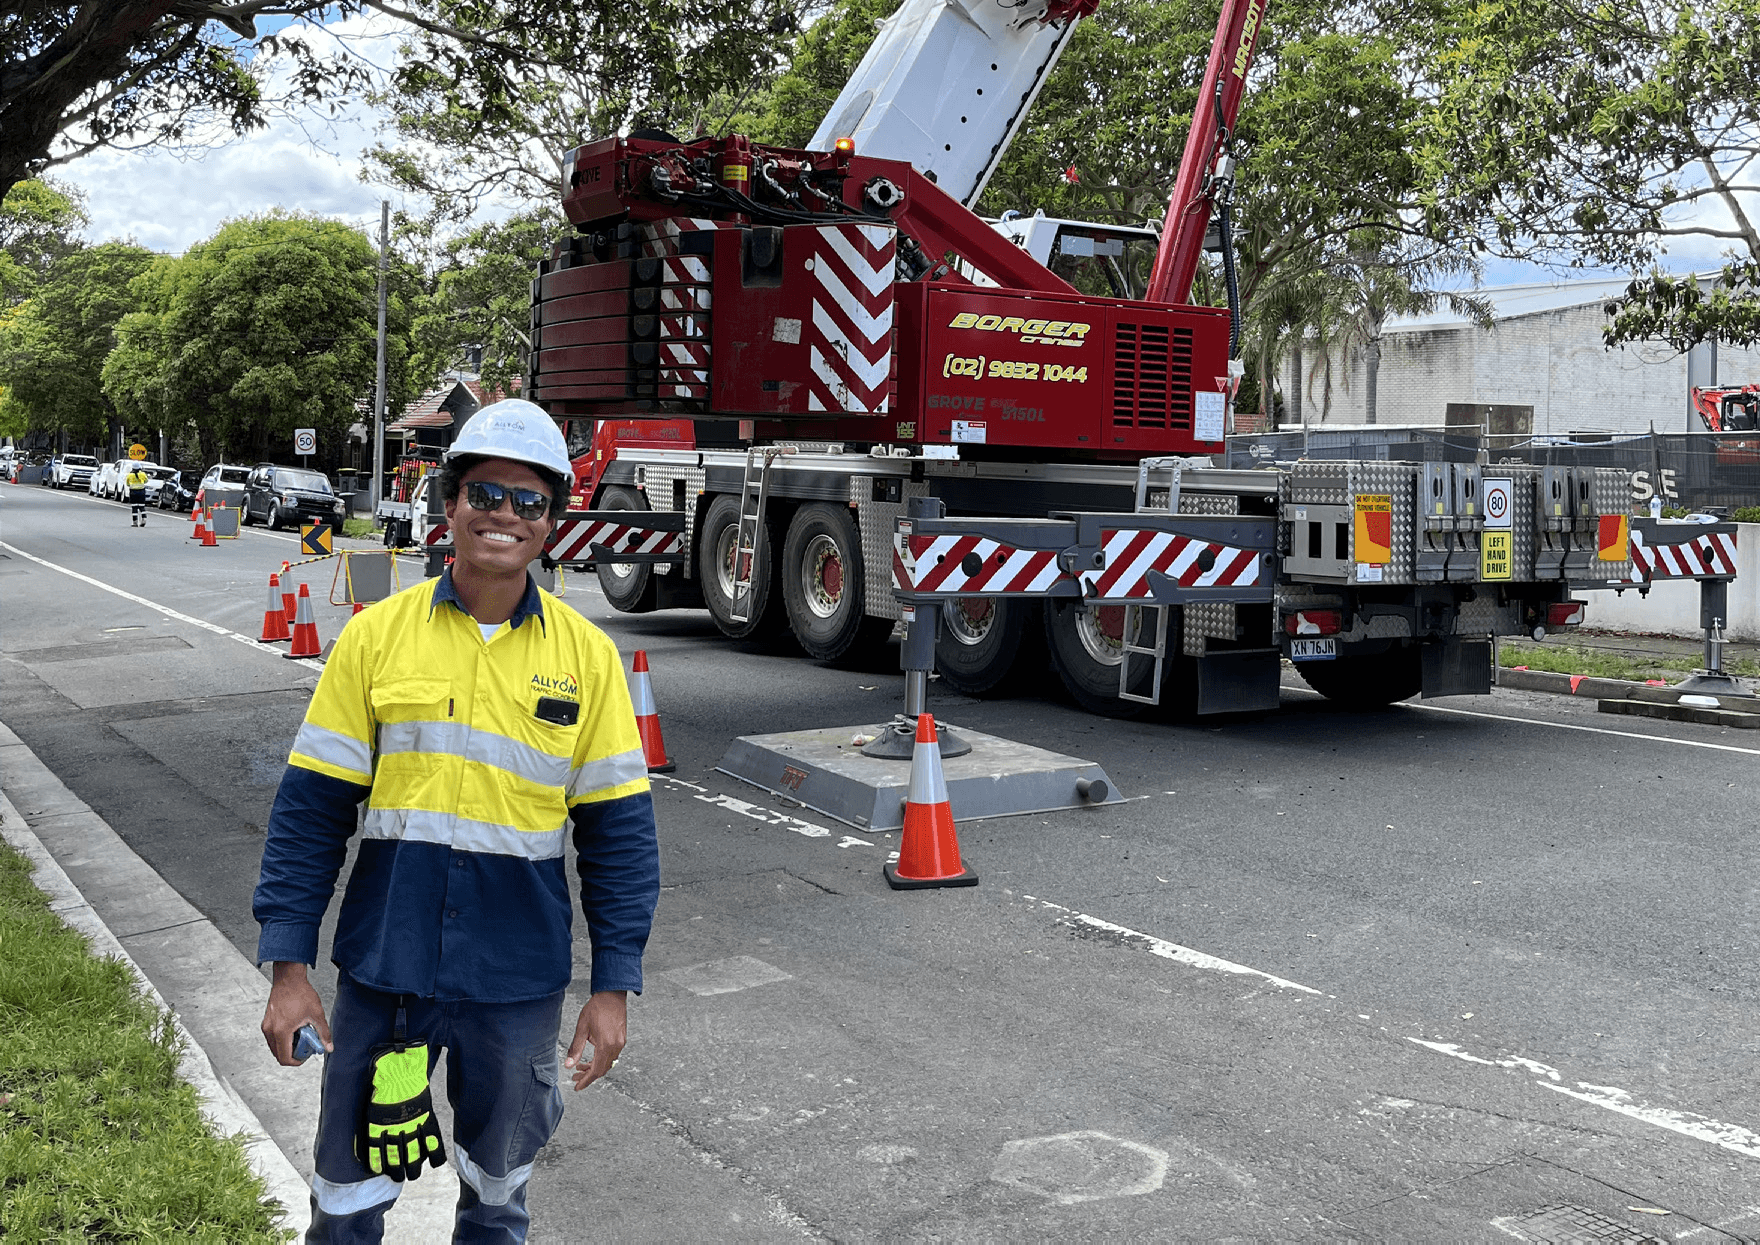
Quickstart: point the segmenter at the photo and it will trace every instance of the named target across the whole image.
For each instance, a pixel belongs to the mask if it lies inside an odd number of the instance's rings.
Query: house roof
[[[1482,288],[1466,292],[1489,303],[1494,320],[1503,320],[1607,302],[1623,294],[1632,279],[1629,275],[1578,281],[1532,282]],[[1466,327],[1474,323],[1470,318],[1444,305],[1427,314],[1390,317],[1382,331],[1390,333]],[[1716,271],[1697,274],[1702,284],[1721,275]]]
[[[448,380],[432,388],[410,404],[400,418],[388,425],[388,432],[412,431],[419,428],[434,428],[447,427],[453,424],[456,410],[466,404],[460,400],[460,391],[469,398],[471,412],[506,396],[517,396],[520,390],[519,380],[515,379],[511,395],[485,388],[478,378],[460,378]]]

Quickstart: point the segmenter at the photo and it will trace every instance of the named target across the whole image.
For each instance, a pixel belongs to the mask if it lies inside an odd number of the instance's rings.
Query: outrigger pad
[[[882,733],[884,723],[735,738],[716,769],[861,830],[875,832],[901,829],[910,771],[910,759],[876,759],[862,755],[863,744]],[[960,821],[1121,803],[1125,801],[1100,764],[956,726],[970,753],[943,761],[944,777],[954,817]]]

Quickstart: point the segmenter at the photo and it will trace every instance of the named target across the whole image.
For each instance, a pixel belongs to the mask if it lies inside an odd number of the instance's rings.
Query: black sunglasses
[[[499,509],[504,501],[511,497],[514,514],[523,520],[538,520],[548,513],[552,499],[545,493],[528,489],[511,489],[489,481],[470,481],[465,486],[466,500],[472,508],[480,511],[493,512]]]

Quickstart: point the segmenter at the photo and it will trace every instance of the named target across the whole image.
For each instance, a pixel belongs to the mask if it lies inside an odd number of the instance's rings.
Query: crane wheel
[[[595,569],[603,594],[615,610],[627,613],[650,612],[656,608],[656,589],[653,567],[644,564],[606,563],[595,560]],[[644,494],[634,488],[618,485],[604,488],[594,500],[593,509],[597,511],[647,511],[651,509]]]
[[[750,610],[745,621],[734,621],[734,559],[738,542],[739,497],[720,493],[709,503],[703,520],[697,550],[697,568],[705,605],[718,629],[731,639],[774,638],[786,632],[781,595],[773,590],[777,579],[775,543],[769,520],[762,524],[756,543],[756,561],[752,574]]]
[[[1117,718],[1136,718],[1146,711],[1148,705],[1119,698],[1119,671],[1125,610],[1123,606],[1091,607],[1080,601],[1051,597],[1044,605],[1044,632],[1053,665],[1067,691],[1082,708],[1094,713]],[[1137,672],[1131,691],[1147,695],[1153,676],[1153,660],[1135,657],[1131,668]],[[1153,638],[1146,631],[1151,625],[1146,611],[1140,617],[1145,640]]]
[[[1328,661],[1306,661],[1296,664],[1297,671],[1312,688],[1330,700],[1349,710],[1373,710],[1409,698],[1421,691],[1422,679],[1419,648],[1414,644],[1401,645],[1396,644],[1382,653],[1342,656]]]
[[[955,600],[942,605],[942,627],[936,644],[936,668],[942,684],[953,691],[970,696],[1005,695],[1014,688],[1016,672],[1030,672],[1034,663],[1022,658],[1029,652],[1042,656],[1042,625],[1035,616],[1039,606],[1028,600],[993,597],[969,597]]]

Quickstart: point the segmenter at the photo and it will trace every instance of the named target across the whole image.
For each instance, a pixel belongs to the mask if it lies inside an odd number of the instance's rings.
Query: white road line
[[[1539,727],[1576,731],[1663,744],[1684,746],[1760,756],[1760,749],[1603,728],[1471,710],[1418,703],[1403,703],[1398,706],[1405,709],[1475,717]],[[1320,694],[1305,688],[1282,685],[1281,691],[1291,691],[1321,699]]]
[[[280,651],[263,644],[255,638],[180,612],[141,596],[131,593],[70,569],[51,562],[4,542],[0,542],[0,548],[89,585],[157,611],[170,618],[243,643],[254,651],[267,654],[282,660],[288,660]],[[322,673],[325,663],[313,658],[292,659],[294,663]]]
[[[795,818],[722,794],[697,794],[693,798],[767,824],[778,825],[809,838],[828,838],[833,832],[828,828]]]
[[[1405,707],[1416,710],[1482,718],[1528,725],[1576,731],[1664,744],[1684,746],[1760,756],[1760,749],[1708,742],[1586,726],[1577,724],[1539,720],[1522,717],[1431,705],[1415,704]]]
[[[1562,1080],[1559,1071],[1546,1065],[1520,1057],[1489,1059],[1473,1055],[1455,1044],[1407,1039],[1435,1052],[1471,1063],[1520,1070],[1541,1075],[1534,1083],[1583,1102],[1747,1156],[1760,1158],[1760,1133],[1694,1113],[1655,1107],[1634,1099],[1628,1090],[1576,1081],[1574,1089],[1558,1082]]]
[[[1308,986],[1124,927],[1030,895],[1022,895],[1025,899],[1066,915],[1060,919],[1066,924],[1079,924],[1106,932],[1140,945],[1151,954],[1193,967],[1233,974],[1258,977],[1281,988],[1292,989],[1319,996],[1322,992]]]

